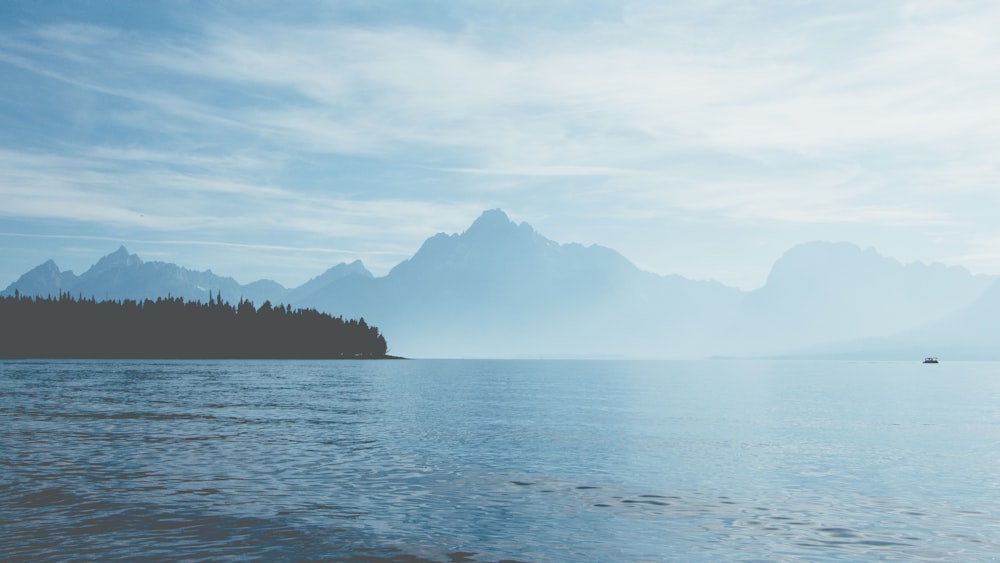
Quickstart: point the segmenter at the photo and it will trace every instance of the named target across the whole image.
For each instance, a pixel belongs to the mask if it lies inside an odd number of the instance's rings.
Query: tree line
[[[207,303],[171,297],[141,300],[101,301],[62,294],[57,297],[30,297],[17,294],[0,298],[0,358],[110,358],[133,359],[318,359],[387,357],[387,344],[377,327],[369,326],[363,318],[346,320],[310,309],[292,309],[287,305],[272,305],[269,301],[258,307],[243,298],[235,307],[219,297],[210,297]]]

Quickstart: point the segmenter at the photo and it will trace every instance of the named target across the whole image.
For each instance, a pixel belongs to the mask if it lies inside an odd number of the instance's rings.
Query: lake
[[[915,362],[779,361],[279,361],[0,361],[0,560],[65,561],[224,560],[402,562],[570,561],[993,561],[1000,552],[1000,363],[955,362],[925,365]]]

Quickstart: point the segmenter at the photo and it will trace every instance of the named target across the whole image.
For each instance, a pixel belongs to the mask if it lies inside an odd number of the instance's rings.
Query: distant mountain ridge
[[[286,292],[282,297],[288,301],[297,303],[312,300],[315,293],[321,291],[329,285],[340,280],[354,276],[366,279],[374,278],[372,273],[365,268],[360,259],[350,263],[341,263],[329,269],[321,275],[311,279],[302,285]]]
[[[1000,360],[1000,281],[996,281],[986,292],[973,302],[940,318],[914,328],[887,335],[849,340],[816,346],[793,355],[816,357],[860,359],[883,359],[900,360],[911,359],[924,355],[940,357],[945,359],[982,360]]]
[[[163,262],[145,262],[122,246],[114,252],[105,256],[84,273],[78,276],[69,271],[60,272],[55,262],[50,260],[24,274],[1,293],[6,296],[13,295],[16,289],[21,295],[56,296],[64,292],[77,296],[116,300],[125,299],[140,299],[173,296],[190,300],[207,301],[211,292],[231,302],[237,302],[242,298],[259,302],[281,300],[288,291],[281,285],[269,280],[262,280],[242,286],[232,278],[215,275],[209,270],[200,272]]]
[[[79,276],[60,270],[51,260],[29,271],[3,292],[35,295],[69,293],[111,299],[171,296],[204,301],[212,291],[235,303],[240,298],[314,308],[333,315],[365,319],[381,328],[393,347],[389,353],[419,357],[652,357],[693,358],[717,355],[757,356],[846,353],[859,345],[878,356],[878,340],[923,330],[919,347],[931,347],[939,332],[978,319],[980,324],[1000,316],[1000,297],[991,300],[998,277],[973,275],[961,267],[902,263],[848,243],[816,242],[795,246],[776,262],[764,286],[748,293],[716,282],[691,280],[677,275],[663,276],[640,270],[616,251],[599,245],[561,244],[547,239],[526,223],[513,223],[501,209],[486,210],[464,233],[439,233],[428,238],[414,255],[381,277],[374,277],[360,261],[341,263],[296,288],[288,289],[268,279],[241,286],[233,279],[161,262],[145,262],[122,247]],[[966,354],[1000,356],[1000,346],[974,334],[966,337]]]
[[[872,247],[864,250],[850,243],[813,242],[793,247],[777,260],[764,286],[745,295],[738,318],[740,324],[734,328],[744,346],[734,352],[745,354],[761,349],[774,349],[774,342],[783,342],[787,350],[810,347],[819,342],[838,342],[864,337],[890,335],[929,323],[970,305],[996,282],[996,277],[971,275],[965,268],[923,263],[903,264],[894,259],[881,256]]]
[[[13,283],[4,291],[4,295],[12,293],[16,289],[25,295],[35,295],[39,296],[56,295],[68,290],[76,284],[77,276],[70,271],[61,272],[55,262],[50,259],[26,273]]]
[[[382,329],[403,355],[412,354],[411,349],[423,355],[490,357],[568,355],[573,356],[602,355],[649,356],[659,353],[686,354],[698,336],[697,319],[677,297],[687,294],[704,294],[706,303],[733,301],[739,292],[716,283],[691,281],[678,277],[664,278],[640,270],[615,251],[598,245],[558,244],[540,235],[525,223],[515,224],[500,210],[489,210],[461,234],[438,234],[429,238],[411,258],[400,263],[384,277],[363,282],[357,279],[336,281],[304,305],[349,316],[363,315]],[[690,326],[678,333],[675,326],[658,322],[667,307],[676,319],[689,318]]]

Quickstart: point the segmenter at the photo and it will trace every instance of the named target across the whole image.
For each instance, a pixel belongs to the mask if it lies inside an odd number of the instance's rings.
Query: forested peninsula
[[[244,299],[235,307],[219,298],[210,298],[207,303],[171,297],[145,300],[99,301],[62,294],[58,297],[37,298],[18,295],[0,298],[0,358],[159,359],[308,359],[387,358],[387,344],[377,327],[369,326],[363,318],[346,320],[309,309],[292,310],[290,306],[265,303],[258,308]]]

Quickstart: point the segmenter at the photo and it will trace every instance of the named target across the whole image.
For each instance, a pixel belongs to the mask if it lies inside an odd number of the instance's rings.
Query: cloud
[[[637,172],[625,169],[591,166],[538,166],[533,167],[485,168],[440,168],[444,171],[477,175],[516,176],[563,177],[613,176],[630,175]]]
[[[651,35],[656,31],[624,24],[578,29],[560,36],[515,37],[511,46],[498,50],[466,36],[405,27],[371,30],[319,25],[305,27],[265,26],[243,31],[211,28],[194,56],[187,50],[148,55],[163,68],[209,80],[270,87],[289,96],[288,103],[243,115],[266,131],[318,151],[400,154],[407,147],[441,147],[463,152],[471,169],[594,166],[611,169],[656,168],[656,155],[691,147],[731,154],[777,151],[815,156],[852,154],[872,146],[904,148],[937,144],[943,140],[996,139],[1000,126],[986,118],[995,115],[991,77],[1000,63],[997,41],[987,32],[998,17],[987,5],[977,13],[950,14],[945,22],[902,16],[881,34],[865,38],[870,50],[858,53],[845,46],[846,54],[818,67],[806,54],[812,47],[809,26],[787,30],[802,47],[775,52],[772,41],[735,51],[725,42],[678,46]],[[825,26],[843,25],[855,19],[828,15]],[[823,48],[834,51],[840,46],[833,38]]]
[[[68,23],[41,25],[33,30],[35,34],[44,41],[65,44],[73,47],[90,46],[108,42],[121,36],[121,32],[111,27],[88,24]]]
[[[861,16],[828,11],[778,30],[790,36],[787,47],[776,48],[773,35],[749,41],[739,49],[719,35],[695,43],[674,25],[664,29],[630,21],[579,27],[558,35],[536,30],[513,34],[510,44],[501,49],[477,36],[474,27],[458,34],[411,27],[354,28],[338,24],[258,24],[242,29],[210,24],[203,35],[170,42],[141,40],[133,56],[102,54],[132,68],[200,82],[201,89],[256,88],[258,105],[240,94],[226,101],[202,99],[195,93],[182,97],[118,85],[100,88],[175,115],[257,133],[320,152],[378,154],[397,154],[405,148],[443,147],[464,152],[471,166],[598,166],[629,169],[622,161],[654,167],[656,154],[684,147],[740,154],[776,150],[798,153],[851,152],[866,144],[909,146],[972,133],[994,139],[1000,130],[982,116],[992,114],[994,87],[988,80],[1000,64],[997,42],[990,31],[999,14],[987,4],[972,10],[941,14],[943,21],[926,16],[927,10],[903,9],[891,26],[862,38],[869,49],[858,53],[845,43],[857,34],[850,25]],[[680,24],[696,23],[731,6],[687,11]],[[819,21],[825,27],[847,27],[842,36],[811,36]],[[810,55],[818,48],[845,51],[820,65]],[[114,39],[113,32],[97,29],[89,35]],[[74,34],[63,28],[57,37]]]
[[[0,209],[0,217],[68,221],[72,223],[141,228],[146,231],[199,233],[209,241],[222,233],[251,242],[229,242],[253,247],[274,246],[255,241],[263,237],[277,240],[363,242],[368,254],[393,254],[400,259],[415,249],[399,241],[414,241],[438,230],[457,229],[482,209],[481,205],[440,203],[380,198],[362,200],[321,193],[311,193],[234,179],[268,165],[248,156],[229,158],[196,157],[141,150],[118,150],[98,147],[72,157],[0,149],[0,196],[6,204]]]
[[[0,232],[0,236],[8,237],[74,240],[103,241],[118,244],[122,243],[127,244],[137,243],[147,245],[207,246],[234,249],[242,249],[287,252],[346,255],[355,254],[356,250],[324,247],[309,247],[266,244],[252,244],[223,241],[201,240],[166,239],[138,239],[104,236],[76,234],[67,235],[59,234],[19,233],[13,232]]]

